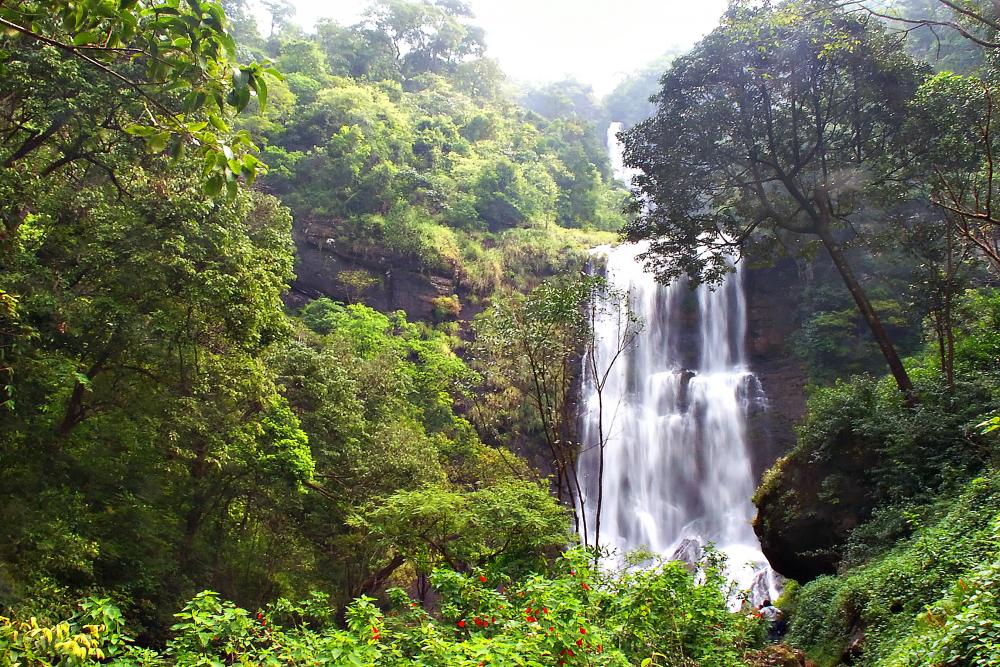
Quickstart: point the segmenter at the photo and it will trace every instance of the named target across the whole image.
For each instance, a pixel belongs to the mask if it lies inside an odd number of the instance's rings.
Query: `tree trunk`
[[[386,565],[370,575],[359,587],[355,596],[362,595],[367,595],[377,593],[395,571],[405,563],[405,558],[400,554],[396,554]]]
[[[953,225],[949,217],[946,224],[946,276],[945,290],[943,302],[942,323],[944,334],[943,364],[945,377],[949,391],[953,392],[955,388],[954,381],[954,334],[952,304],[957,271],[954,254],[954,234]]]
[[[869,327],[887,363],[900,391],[904,394],[907,404],[912,405],[916,402],[914,387],[885,329],[862,287],[855,276],[848,262],[827,223],[823,221],[816,225],[816,232],[829,254],[849,291],[854,299],[859,310]]]

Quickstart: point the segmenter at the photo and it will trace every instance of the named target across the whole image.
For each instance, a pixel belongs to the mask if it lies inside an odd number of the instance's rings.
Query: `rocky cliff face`
[[[747,301],[748,331],[747,347],[752,370],[756,373],[768,400],[767,409],[751,415],[751,445],[755,473],[758,478],[782,455],[791,450],[795,442],[794,426],[804,414],[806,374],[804,367],[789,345],[789,338],[798,328],[799,301],[802,283],[795,261],[785,260],[772,267],[751,269],[747,272],[745,285]]]
[[[297,277],[286,300],[290,305],[299,306],[309,300],[323,296],[346,302],[362,302],[383,312],[403,310],[411,320],[433,321],[438,315],[434,300],[458,294],[461,305],[458,319],[469,320],[481,309],[471,305],[467,292],[453,274],[424,272],[402,259],[388,255],[376,248],[361,252],[338,241],[334,222],[314,221],[296,222],[294,236],[297,247]],[[788,345],[789,336],[798,328],[798,296],[802,282],[795,262],[786,260],[771,268],[749,269],[746,278],[748,317],[748,348],[752,368],[759,378],[768,399],[768,408],[751,416],[751,436],[755,473],[758,478],[780,456],[790,450],[794,443],[793,426],[804,413],[805,370]],[[696,303],[692,295],[690,317],[696,317]],[[698,347],[693,341],[689,347],[695,355]]]
[[[300,305],[309,300],[325,296],[335,300],[347,302],[361,302],[383,312],[405,311],[409,319],[430,321],[436,317],[434,299],[463,293],[453,274],[424,272],[405,260],[381,252],[376,247],[363,253],[338,241],[334,223],[325,221],[296,222],[293,232],[296,248],[296,278],[292,285],[292,292],[286,299],[290,305]],[[469,317],[470,313],[462,313],[462,317]]]

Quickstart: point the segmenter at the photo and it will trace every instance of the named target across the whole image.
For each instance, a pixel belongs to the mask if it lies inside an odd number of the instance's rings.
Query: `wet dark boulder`
[[[868,472],[874,464],[874,452],[864,443],[848,434],[842,434],[835,446],[836,456],[825,455],[800,447],[778,461],[765,476],[754,498],[757,514],[753,524],[764,554],[774,569],[784,576],[803,583],[823,575],[836,573],[844,544],[852,531],[871,516],[875,501],[867,482]]]
[[[806,657],[803,651],[783,644],[773,644],[745,656],[746,664],[750,667],[816,667],[814,663]]]

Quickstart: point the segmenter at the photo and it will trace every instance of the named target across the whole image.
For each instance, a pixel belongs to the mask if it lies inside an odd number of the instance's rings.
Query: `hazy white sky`
[[[487,32],[488,55],[498,59],[508,75],[517,80],[536,83],[558,80],[571,76],[592,85],[598,94],[606,93],[626,74],[638,69],[673,46],[689,46],[714,27],[726,4],[726,0],[469,0],[478,22]],[[321,17],[332,18],[343,24],[356,23],[367,4],[366,0],[291,0],[297,8],[296,22],[308,29]]]

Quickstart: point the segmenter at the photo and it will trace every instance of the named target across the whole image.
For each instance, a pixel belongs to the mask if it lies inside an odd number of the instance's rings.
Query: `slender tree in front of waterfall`
[[[581,442],[581,450],[595,446],[599,450],[596,506],[594,510],[594,546],[599,554],[604,488],[605,452],[620,405],[613,406],[609,421],[605,423],[604,391],[613,368],[623,355],[634,343],[643,326],[643,322],[632,309],[629,292],[609,287],[605,281],[594,284],[595,288],[587,307],[589,333],[584,361],[585,380],[589,382],[597,399],[597,442]],[[606,347],[601,345],[606,339],[612,344]]]
[[[598,545],[590,539],[585,510],[586,499],[579,478],[577,462],[583,447],[600,446],[602,455],[608,438],[600,421],[598,443],[581,443],[579,439],[576,399],[582,372],[593,383],[600,397],[613,365],[638,334],[639,320],[629,307],[628,294],[608,288],[604,278],[582,275],[571,280],[553,280],[543,283],[526,295],[512,294],[497,298],[490,309],[475,320],[476,343],[482,358],[490,360],[482,370],[514,387],[537,418],[555,476],[554,486],[559,499],[573,505],[577,532],[584,546]],[[596,349],[603,335],[616,335],[615,349],[609,359],[597,358]],[[600,493],[597,502],[599,511],[601,500]]]
[[[585,316],[585,309],[598,279],[584,276],[570,281],[551,280],[543,283],[527,294],[513,293],[496,298],[491,308],[477,318],[475,323],[476,343],[480,356],[488,361],[481,370],[486,374],[494,376],[499,384],[511,386],[519,393],[537,419],[555,477],[554,488],[560,501],[567,501],[582,512],[583,497],[576,470],[576,436],[573,401],[576,384],[575,371],[580,354],[585,347],[588,322]],[[574,516],[578,533],[587,545],[586,524],[580,523],[578,511]]]
[[[904,127],[909,105],[923,72],[874,17],[831,9],[829,4],[812,0],[777,4],[734,2],[718,27],[664,75],[655,115],[624,135],[626,165],[643,170],[636,180],[635,212],[640,214],[624,231],[631,240],[652,239],[644,259],[664,282],[686,275],[694,282],[718,283],[750,243],[762,243],[783,251],[804,247],[807,253],[818,242],[826,249],[873,335],[901,392],[912,400],[913,385],[880,318],[846,257],[845,248],[877,214],[880,196],[903,175],[912,156],[907,150]]]

